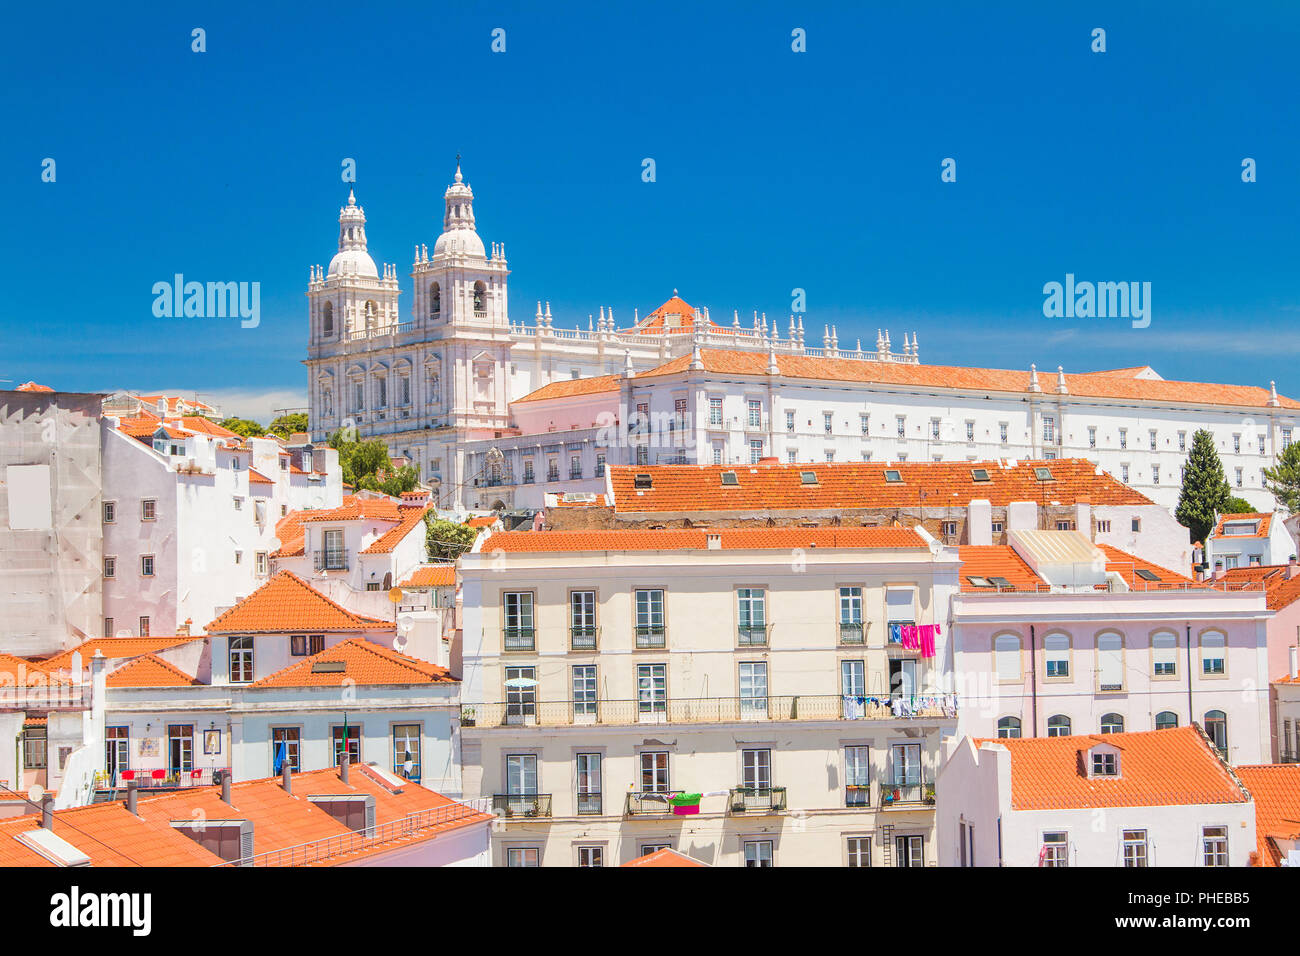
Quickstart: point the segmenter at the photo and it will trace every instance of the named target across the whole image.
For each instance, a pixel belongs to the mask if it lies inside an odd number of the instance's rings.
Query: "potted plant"
[[[928,805],[934,805],[936,798],[936,793],[934,785],[927,785],[925,792],[924,801]]]
[[[461,726],[475,726],[475,709],[472,707],[463,707],[460,720]]]

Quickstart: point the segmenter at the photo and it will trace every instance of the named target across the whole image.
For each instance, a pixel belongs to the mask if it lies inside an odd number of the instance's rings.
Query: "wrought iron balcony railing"
[[[889,781],[881,783],[880,805],[882,809],[897,807],[933,806],[935,802],[935,785],[933,780],[926,780],[921,777],[907,777]]]
[[[314,570],[349,570],[348,556],[346,551],[334,551],[322,550],[314,552]]]
[[[637,624],[635,628],[636,648],[662,648],[666,646],[666,627],[661,624]]]
[[[762,623],[738,626],[737,637],[737,644],[744,646],[766,646],[768,642],[769,631],[770,625]]]
[[[786,809],[786,787],[748,787],[742,786],[730,790],[730,813],[741,814],[756,814],[778,812]]]
[[[603,802],[601,793],[579,793],[577,796],[577,813],[580,815],[600,815],[603,811]]]
[[[599,631],[599,625],[570,625],[570,649],[577,651],[594,651],[597,647]]]
[[[534,818],[551,816],[551,794],[496,794],[493,798],[493,812],[506,818]]]
[[[672,797],[679,796],[683,791],[674,790],[672,791],[637,792],[629,792],[626,799],[625,812],[626,816],[663,816],[672,815],[673,809],[670,801]]]
[[[878,721],[955,720],[958,712],[954,696],[888,699],[844,697],[840,695],[815,695],[713,698],[682,698],[648,697],[643,700],[585,700],[541,701],[534,699],[494,703],[477,703],[462,709],[462,725],[486,728],[522,725],[548,727],[587,725],[626,726],[641,724],[687,724],[756,721]]]
[[[865,643],[865,636],[864,625],[860,622],[841,622],[839,626],[839,640],[841,644],[852,645],[860,645]]]
[[[503,629],[503,650],[508,651],[535,651],[535,628],[522,626],[508,626]]]

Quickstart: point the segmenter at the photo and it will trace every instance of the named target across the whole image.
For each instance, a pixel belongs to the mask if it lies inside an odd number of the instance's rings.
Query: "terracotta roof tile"
[[[991,545],[981,546],[961,545],[959,551],[962,562],[961,589],[969,593],[987,593],[991,589],[971,584],[970,577],[1001,577],[1010,583],[1011,587],[1001,587],[1002,591],[1050,591],[1047,582],[1038,576],[1010,545]],[[1104,557],[1106,570],[1120,575],[1132,591],[1143,591],[1210,587],[1178,573],[1106,544],[1095,544]],[[1156,575],[1156,580],[1147,579],[1138,574],[1139,569]]]
[[[756,529],[724,529],[714,532],[698,529],[632,530],[598,530],[499,532],[482,541],[482,553],[501,551],[514,552],[643,551],[706,550],[710,533],[719,535],[723,550],[749,550],[815,548],[882,549],[923,549],[927,547],[915,530],[898,527],[855,528],[801,528],[775,527]]]
[[[387,553],[392,552],[415,528],[422,527],[426,513],[433,509],[406,504],[400,507],[400,521],[394,526],[364,549],[361,553],[370,554]]]
[[[484,516],[472,516],[465,521],[465,526],[472,528],[483,528],[492,526],[497,520],[497,515],[486,515]]]
[[[1288,607],[1300,598],[1300,574],[1289,578],[1289,565],[1271,565],[1229,569],[1224,573],[1224,580],[1230,584],[1239,583],[1243,586],[1262,585],[1266,592],[1266,605],[1269,610],[1276,611]]]
[[[250,483],[275,484],[272,479],[264,475],[255,469],[250,468],[248,471],[248,479]]]
[[[376,498],[357,495],[344,496],[343,504],[339,508],[303,511],[301,521],[308,522],[356,520],[361,519],[398,521],[402,519],[399,502],[388,498]]]
[[[642,318],[635,326],[621,331],[636,334],[651,334],[655,333],[686,334],[693,330],[695,308],[674,293],[672,297]],[[706,328],[717,329],[723,328],[712,321],[705,319]]]
[[[983,392],[1026,393],[1031,376],[1028,371],[880,362],[779,354],[775,357],[782,378],[872,383],[942,389],[964,389]],[[1266,409],[1271,397],[1269,390],[1259,387],[1144,379],[1126,374],[1087,373],[1065,375],[1070,396],[1185,404],[1192,395],[1199,404]],[[767,378],[767,352],[702,349],[701,354],[707,372]],[[687,353],[649,371],[637,373],[637,379],[676,374],[688,370],[693,355]],[[1300,402],[1279,395],[1281,408],[1300,408]]]
[[[392,623],[360,615],[346,609],[314,589],[302,579],[289,571],[281,571],[242,602],[226,611],[207,626],[208,633],[297,633],[305,631],[332,632],[394,627]]]
[[[302,511],[291,511],[278,521],[276,527],[276,538],[280,543],[279,548],[273,553],[272,557],[288,557],[304,555],[305,532],[303,526],[303,517],[310,512]]]
[[[621,375],[614,374],[584,378],[559,380],[540,387],[534,391],[512,401],[511,405],[536,401],[562,399],[614,391],[618,390],[623,380]]]
[[[1011,755],[1011,805],[1016,810],[1048,810],[1111,807],[1241,803],[1249,800],[1195,725],[1171,729],[1128,733],[1031,738],[976,740],[976,746],[986,742],[1006,746]],[[1119,777],[1091,778],[1080,773],[1082,754],[1098,743],[1110,743],[1121,750]]]
[[[411,685],[455,682],[447,670],[422,660],[405,655],[365,639],[348,639],[249,685],[256,688],[270,687],[344,686],[365,685]],[[318,670],[316,665],[323,663],[343,664],[341,669]]]
[[[111,660],[137,657],[195,641],[203,640],[202,636],[158,636],[154,637],[98,638],[86,641],[76,647],[42,661],[42,666],[52,670],[70,669],[72,655],[79,652],[82,657],[82,666],[87,667],[97,651],[102,651],[105,657]]]
[[[993,507],[1004,507],[1012,501],[1039,501],[1045,496],[1066,506],[1085,499],[1094,505],[1151,505],[1152,501],[1105,473],[1097,475],[1095,465],[1083,459],[1057,459],[1048,461],[1018,461],[1014,467],[1003,467],[999,461],[965,462],[881,462],[800,464],[611,466],[609,472],[615,509],[620,513],[679,512],[701,513],[734,511],[759,512],[915,507],[923,490],[927,507],[965,507],[971,500],[988,499]],[[1036,467],[1049,467],[1053,481],[1039,482],[1034,476]],[[652,488],[636,489],[635,475],[650,474]],[[973,472],[979,468],[988,472],[989,481],[976,481]],[[723,484],[723,473],[735,474],[735,484]],[[886,471],[897,471],[900,481],[887,481]],[[803,483],[804,472],[816,476],[816,483]]]
[[[16,387],[14,391],[31,392],[54,392],[54,389],[44,385],[39,384],[33,381],[29,381]]]
[[[1255,800],[1257,844],[1259,853],[1259,864],[1265,866],[1280,866],[1281,855],[1273,837],[1292,839],[1300,838],[1300,764],[1280,764],[1276,765],[1244,765],[1235,768],[1237,775]]]
[[[676,851],[670,848],[665,848],[621,864],[622,867],[707,867],[708,865]]]
[[[409,577],[398,586],[403,588],[414,589],[432,587],[454,587],[456,583],[456,569],[454,564],[435,564],[421,566],[415,569]]]
[[[199,685],[201,682],[164,660],[152,654],[137,658],[111,672],[105,678],[107,687],[132,688],[130,687],[182,687]]]
[[[1215,538],[1225,538],[1229,540],[1251,538],[1268,538],[1272,518],[1272,514],[1262,513],[1236,513],[1222,515],[1210,535]],[[1252,522],[1257,522],[1256,531],[1252,534],[1239,534],[1225,535],[1223,529],[1225,523]]]

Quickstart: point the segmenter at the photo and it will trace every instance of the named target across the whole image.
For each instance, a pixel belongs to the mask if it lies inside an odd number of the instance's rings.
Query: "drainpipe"
[[[1037,717],[1037,702],[1036,673],[1037,669],[1035,627],[1031,623],[1030,628],[1031,672],[1031,716],[1032,722],[1031,737],[1036,737],[1038,724]]]
[[[133,815],[139,816],[137,806],[138,794],[136,781],[132,780],[127,782],[126,809]]]
[[[1188,723],[1194,722],[1194,713],[1192,691],[1192,679],[1193,675],[1192,666],[1191,641],[1190,624],[1186,624],[1186,629],[1187,651],[1186,649],[1187,669],[1187,689],[1189,712]]]

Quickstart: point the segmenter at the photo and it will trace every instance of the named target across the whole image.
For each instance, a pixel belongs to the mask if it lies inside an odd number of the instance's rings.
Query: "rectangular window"
[[[750,464],[758,464],[761,460],[763,456],[763,442],[760,440],[752,440],[749,442],[750,456]]]
[[[141,520],[148,521],[156,520],[156,499],[143,499],[141,502]]]
[[[1096,448],[1096,432],[1097,430],[1095,426],[1089,426],[1088,430],[1089,448]]]
[[[969,420],[965,422],[966,432],[966,438],[967,442],[973,442],[975,439],[974,428],[975,430],[975,422]]]
[[[603,867],[603,846],[594,845],[592,846],[578,846],[578,867]]]
[[[360,742],[360,726],[348,724],[346,727],[342,725],[331,727],[333,766],[340,765],[345,746],[348,754],[350,763],[357,764],[361,763]]]
[[[573,711],[575,718],[582,717],[594,719],[597,715],[597,665],[576,665],[572,667],[573,701]]]
[[[771,751],[767,749],[746,749],[741,752],[742,764],[742,787],[752,795],[765,797],[769,796],[772,785],[771,772]]]
[[[244,683],[253,681],[254,650],[253,637],[248,636],[230,637],[229,646],[229,678],[232,683]]]
[[[570,614],[571,648],[575,650],[595,650],[596,644],[595,591],[571,591],[570,596]]]
[[[1000,423],[999,425],[1000,443],[1005,445],[1009,442],[1008,429],[1008,423]]]
[[[301,729],[297,727],[274,727],[271,732],[272,736],[272,761],[271,774],[276,775],[274,764],[283,747],[284,756],[292,772],[297,772],[301,771],[300,756]]]
[[[1044,832],[1039,857],[1039,865],[1045,867],[1068,867],[1068,834],[1064,832]]]
[[[103,637],[114,637],[114,618],[105,616],[103,626]]]
[[[904,416],[896,416],[897,437],[901,438],[905,438],[906,434],[906,420]]]
[[[860,414],[860,429],[862,434],[869,434],[869,414]]]
[[[865,669],[863,660],[846,660],[841,662],[841,694],[846,698],[853,699],[865,696]],[[846,709],[850,706],[847,700],[845,704]]]
[[[268,553],[259,551],[255,553],[255,571],[258,576],[266,575],[268,571]]]
[[[739,693],[740,715],[742,719],[759,719],[767,716],[768,706],[767,664],[763,662],[740,662],[739,667]]]
[[[103,504],[103,523],[113,523],[115,520],[116,502],[105,501]]]
[[[1120,428],[1118,432],[1119,436],[1119,446],[1122,450],[1127,448],[1127,429]]]
[[[937,441],[940,437],[941,429],[941,420],[937,418],[931,418],[930,423],[931,438]]]
[[[1242,488],[1244,480],[1244,469],[1238,466],[1235,470],[1235,483],[1237,488]]]
[[[660,589],[638,589],[634,591],[635,611],[636,646],[640,648],[657,648],[664,647],[666,643],[666,635],[664,609],[664,592]]]
[[[1241,434],[1233,434],[1233,449],[1234,453],[1240,453],[1241,449]]]
[[[1258,435],[1258,452],[1261,456],[1266,454],[1266,436],[1262,435]]]
[[[761,402],[757,400],[747,400],[747,422],[749,427],[756,428],[761,426]]]
[[[852,644],[860,644],[864,642],[862,587],[856,586],[839,587],[839,618],[841,643]]]
[[[828,434],[832,433],[833,429],[833,417],[832,413],[824,413],[824,431]]]
[[[1050,635],[1045,638],[1044,644],[1046,663],[1046,676],[1050,678],[1069,678],[1069,639],[1063,635]]]
[[[1186,451],[1186,431],[1178,431],[1178,447],[1180,452]]]
[[[1203,846],[1204,866],[1209,867],[1228,867],[1228,827],[1204,827],[1202,840]]]
[[[786,411],[785,415],[786,421],[786,430],[792,433],[795,429],[795,413],[792,411]]]
[[[846,807],[863,807],[870,806],[870,770],[869,747],[864,745],[845,746],[845,763]]]
[[[1125,464],[1121,464],[1121,480],[1124,484],[1129,482],[1129,465]]]
[[[517,650],[533,650],[535,645],[533,592],[507,592],[503,594],[505,620],[504,639],[504,649],[508,651]]]
[[[534,722],[536,717],[536,689],[537,685],[535,668],[531,666],[517,666],[505,668],[506,684],[506,724],[524,724]]]
[[[738,612],[738,643],[746,645],[767,644],[767,628],[765,612],[765,589],[739,588],[737,592]]]
[[[637,667],[638,712],[643,717],[666,714],[666,664],[642,664]]]
[[[1111,524],[1109,519],[1099,519],[1096,523],[1096,529],[1097,533],[1102,534],[1109,533],[1111,529]]]
[[[105,728],[105,772],[111,780],[118,773],[129,768],[129,728],[125,726],[110,726]]]
[[[643,752],[639,755],[640,763],[640,789],[642,793],[665,793],[669,791],[668,760],[668,752],[660,751],[656,752]]]
[[[168,725],[167,733],[168,741],[168,760],[167,769],[174,774],[193,770],[193,757],[194,729],[193,725]]]
[[[709,400],[709,424],[712,426],[720,426],[723,422],[723,416],[722,412],[723,406],[721,397],[711,397]]]
[[[138,637],[146,637],[150,636],[150,620],[149,616],[141,616],[138,620]]]
[[[1159,485],[1160,481],[1160,472],[1159,465],[1152,464],[1152,485]]]
[[[104,565],[103,576],[106,578],[113,578],[115,575],[115,557],[107,556],[104,559]]]
[[[141,575],[150,577],[154,575],[154,555],[142,555],[140,561],[140,571]]]
[[[1226,673],[1225,646],[1223,635],[1215,633],[1208,633],[1201,636],[1200,640],[1202,664],[1202,674],[1206,676],[1218,676]]]
[[[869,867],[871,863],[871,837],[847,837],[847,866],[852,867]]]
[[[324,649],[324,635],[291,635],[290,640],[290,650],[292,656],[306,656],[321,653]]]
[[[891,746],[891,784],[896,787],[919,786],[922,782],[921,743],[910,744],[896,744]]]
[[[48,758],[47,753],[48,747],[47,726],[25,726],[21,733],[22,738],[23,764],[24,769],[29,770],[47,769]]]
[[[408,780],[418,782],[421,777],[421,743],[422,733],[420,724],[395,724],[392,730],[392,771]]]
[[[1147,867],[1147,839],[1145,830],[1123,830],[1122,834],[1123,852],[1123,866],[1128,867]]]
[[[1153,451],[1157,450],[1157,432],[1154,430],[1149,430],[1149,449]]]
[[[506,867],[540,867],[540,849],[536,847],[509,847],[506,851]]]
[[[761,840],[759,841],[746,841],[744,845],[746,867],[773,867],[773,840]]]
[[[923,852],[923,837],[919,835],[895,837],[895,866],[900,867],[924,867]]]
[[[577,813],[582,814],[591,814],[598,815],[602,813],[602,755],[598,753],[581,753],[576,755],[577,793]]]
[[[1043,429],[1043,442],[1050,444],[1055,444],[1056,436],[1056,428],[1055,430],[1056,421],[1054,417],[1049,416],[1045,416],[1042,421]]]

